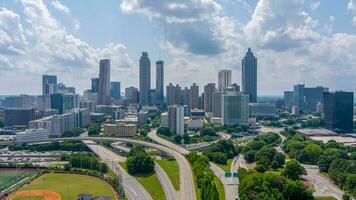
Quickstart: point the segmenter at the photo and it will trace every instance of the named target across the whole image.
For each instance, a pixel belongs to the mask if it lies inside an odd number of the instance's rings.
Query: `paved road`
[[[127,159],[109,150],[102,146],[98,145],[94,142],[90,140],[86,140],[82,142],[85,144],[103,160],[114,173],[120,177],[122,177],[122,181],[125,193],[128,199],[133,200],[141,199],[146,200],[152,200],[151,196],[149,194],[141,184],[133,177],[128,174],[118,163],[123,162]]]
[[[315,196],[332,196],[340,200],[341,200],[343,195],[343,191],[341,190],[335,185],[327,178],[321,175],[317,166],[311,165],[303,165],[307,172],[307,174],[302,177],[308,181],[308,182],[313,184],[315,190],[313,194]]]
[[[220,180],[222,183],[224,187],[225,195],[225,199],[228,200],[235,200],[235,197],[238,196],[238,178],[226,177],[224,175],[225,172],[219,167],[215,164],[211,162],[210,163],[210,168],[214,173]]]
[[[166,199],[169,200],[178,200],[178,193],[179,192],[175,191],[174,187],[165,171],[158,165],[160,164],[155,163],[155,170],[157,177],[160,182],[165,193]],[[120,150],[126,153],[129,153],[130,149],[126,147],[118,145],[123,143],[121,142],[115,142],[117,143],[112,143],[111,146]]]
[[[221,137],[217,140],[209,142],[205,142],[197,143],[186,145],[183,146],[184,148],[191,151],[192,150],[196,150],[205,148],[223,139],[226,140],[230,139],[232,135],[221,132],[217,132],[217,136],[218,135]]]
[[[222,178],[221,176],[224,172],[224,171],[213,163],[210,162],[210,167],[216,176],[221,180],[224,187],[225,195],[226,199],[231,200],[229,199],[234,199],[237,194],[236,183],[232,182],[229,180],[225,180],[223,176]],[[155,131],[151,131],[148,135],[149,138],[158,143],[162,145],[172,149],[172,151],[176,151],[180,153],[185,155],[190,153],[191,152],[187,150],[182,147],[172,143],[171,142],[161,138],[158,136],[157,135]]]
[[[166,173],[159,164],[155,163],[155,170],[157,177],[161,184],[165,193],[166,199],[169,200],[178,200],[179,193],[175,190],[173,185],[171,181]]]

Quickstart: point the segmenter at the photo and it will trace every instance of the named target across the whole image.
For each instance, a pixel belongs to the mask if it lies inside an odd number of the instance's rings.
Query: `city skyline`
[[[264,74],[258,78],[258,93],[262,95],[282,95],[283,91],[298,83],[305,83],[312,86],[323,85],[333,90],[340,89],[354,92],[355,78],[355,58],[352,54],[356,42],[355,29],[351,22],[355,14],[355,1],[346,0],[335,6],[331,1],[272,1],[267,0],[253,1],[222,1],[218,0],[204,1],[183,1],[180,5],[197,8],[194,12],[190,9],[183,11],[168,8],[170,4],[158,3],[157,8],[143,2],[126,1],[110,1],[105,4],[94,2],[87,3],[87,8],[80,8],[79,3],[65,0],[49,2],[24,0],[3,2],[0,6],[0,15],[4,22],[0,27],[6,37],[2,37],[3,44],[0,48],[0,59],[2,75],[0,93],[6,95],[26,93],[31,94],[40,94],[42,89],[37,86],[41,83],[41,74],[56,74],[59,81],[75,87],[80,95],[90,84],[90,77],[96,77],[98,72],[97,66],[100,59],[109,58],[112,62],[112,71],[111,80],[120,81],[122,88],[133,86],[138,87],[138,61],[141,51],[147,51],[153,64],[158,60],[165,60],[166,83],[171,82],[186,86],[196,82],[201,88],[213,79],[217,84],[216,73],[222,69],[232,69],[232,83],[241,84],[241,60],[247,48],[251,47],[258,60],[258,74]],[[99,15],[98,19],[89,20],[88,10]],[[201,26],[210,27],[215,34],[208,30],[203,32],[197,29]],[[289,7],[294,7],[287,13],[278,11]],[[144,29],[146,33],[140,38],[137,33]],[[155,71],[151,69],[151,79],[155,81]],[[194,74],[197,80],[191,80],[187,74]],[[331,6],[334,12],[325,13]],[[100,19],[105,19],[107,23],[99,23]],[[93,26],[100,26],[93,33]],[[151,81],[151,88],[155,88],[154,81]],[[33,16],[30,12],[37,12],[38,16]],[[264,21],[259,21],[257,17],[263,17]],[[105,8],[107,12],[98,12]],[[277,14],[272,17],[269,12]]]

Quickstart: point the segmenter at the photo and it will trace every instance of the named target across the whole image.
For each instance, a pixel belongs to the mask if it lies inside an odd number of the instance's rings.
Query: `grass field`
[[[3,192],[12,186],[29,177],[30,177],[34,176],[37,172],[34,170],[23,170],[25,171],[19,170],[17,171],[12,169],[6,170],[8,169],[2,169],[4,170],[0,170],[0,192]]]
[[[157,177],[155,173],[151,174],[143,175],[136,175],[132,176],[135,177],[138,182],[144,187],[154,200],[165,200],[165,194],[163,190],[162,186]],[[120,162],[122,163],[119,163],[123,168],[127,170],[126,163],[124,162]]]
[[[225,192],[222,184],[220,180],[216,175],[214,178],[215,184],[216,184],[219,195],[219,199],[225,199]]]
[[[315,200],[338,200],[336,198],[332,197],[315,197]]]
[[[233,159],[229,159],[228,158],[227,163],[228,164],[224,165],[216,163],[214,163],[226,172],[230,172],[231,170],[231,166]]]
[[[180,189],[180,181],[179,168],[177,163],[176,160],[170,160],[162,159],[160,160],[156,160],[156,161],[163,169],[166,173],[170,179],[175,189],[175,190],[179,191]]]
[[[56,173],[50,173],[43,175],[32,182],[28,185],[21,188],[20,191],[27,190],[48,190],[53,191],[59,193],[62,199],[76,199],[77,195],[83,193],[88,193],[94,196],[109,196],[113,199],[115,199],[115,194],[111,185],[104,181],[98,178],[89,176],[72,174]],[[21,200],[25,198],[20,197],[18,198],[14,198],[14,200]]]

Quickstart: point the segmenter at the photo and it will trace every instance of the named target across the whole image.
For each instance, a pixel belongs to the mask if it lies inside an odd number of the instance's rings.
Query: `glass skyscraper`
[[[245,56],[242,60],[242,92],[249,95],[249,100],[252,104],[257,102],[257,59],[252,52],[250,48],[248,48],[248,50]]]

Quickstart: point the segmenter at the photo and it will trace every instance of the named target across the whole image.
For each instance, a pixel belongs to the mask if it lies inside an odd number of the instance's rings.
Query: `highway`
[[[339,189],[336,185],[333,184],[329,178],[325,177],[319,173],[319,170],[317,166],[311,165],[303,165],[305,164],[301,165],[306,169],[307,173],[307,175],[303,175],[303,178],[313,185],[315,190],[313,193],[314,196],[332,196],[340,200],[342,199],[343,195],[343,191]]]
[[[227,140],[231,138],[231,135],[221,132],[217,132],[217,136],[218,135],[222,138],[220,138],[217,140],[216,140],[209,142],[204,142],[192,144],[186,145],[184,145],[184,148],[190,151],[195,150],[197,150],[205,148],[211,145],[212,144],[216,143],[221,140]]]
[[[160,182],[165,193],[166,199],[169,200],[178,200],[178,197],[179,193],[175,190],[173,185],[171,181],[166,173],[159,165],[160,164],[155,163],[155,170],[157,177]],[[123,143],[121,142],[115,142],[117,143],[112,143],[111,146],[120,150],[126,153],[129,153],[130,149],[126,147],[118,145]]]
[[[148,200],[152,200],[151,196],[149,194],[141,184],[133,177],[128,174],[118,163],[120,162],[124,162],[127,158],[121,156],[94,142],[90,140],[84,140],[83,143],[100,157],[107,165],[117,176],[122,177],[121,179],[122,181],[124,190],[126,195],[128,199],[133,200],[139,199]]]
[[[225,195],[226,200],[234,200],[237,195],[237,183],[226,178],[222,176],[224,173],[224,171],[213,163],[209,161],[210,167],[210,168],[214,173],[221,181],[224,187]],[[187,150],[182,147],[172,143],[166,140],[159,137],[156,133],[156,131],[151,131],[148,135],[148,137],[157,143],[172,149],[172,151],[176,151],[182,154],[186,155],[190,153],[191,152]]]
[[[157,177],[160,182],[165,193],[165,195],[167,200],[178,200],[179,196],[179,193],[175,190],[173,185],[165,171],[160,166],[159,164],[155,163],[155,170]]]

